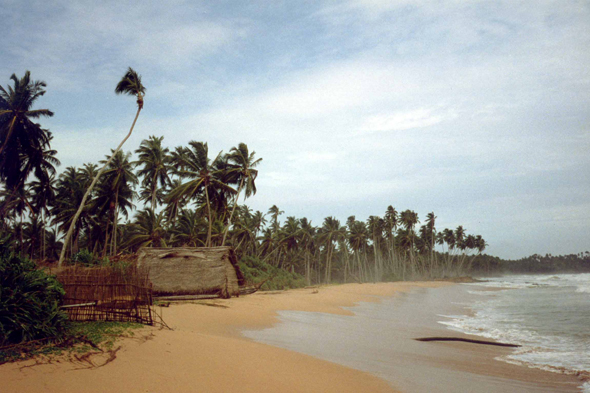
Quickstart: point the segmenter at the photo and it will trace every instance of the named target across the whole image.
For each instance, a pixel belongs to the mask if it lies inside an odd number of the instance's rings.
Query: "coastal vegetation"
[[[207,142],[192,140],[186,146],[166,147],[164,136],[149,136],[133,152],[120,150],[132,131],[142,108],[145,89],[138,74],[130,68],[116,87],[116,92],[136,96],[138,108],[132,126],[124,140],[99,163],[88,162],[79,167],[68,167],[58,174],[57,151],[51,149],[52,133],[34,121],[54,114],[50,110],[32,108],[45,93],[46,82],[32,80],[28,70],[22,78],[11,75],[12,86],[0,89],[0,230],[9,237],[11,249],[19,255],[38,261],[73,260],[88,264],[104,263],[123,254],[134,253],[141,247],[210,246],[231,245],[244,265],[257,270],[259,278],[268,273],[268,266],[302,276],[306,285],[336,282],[361,282],[391,280],[424,279],[465,275],[471,272],[524,271],[546,270],[543,257],[535,265],[530,259],[513,264],[483,254],[487,244],[481,235],[468,234],[464,227],[437,228],[435,212],[427,213],[422,222],[416,211],[387,206],[382,216],[374,215],[362,220],[351,214],[344,222],[330,215],[317,225],[305,217],[288,216],[281,221],[284,212],[275,204],[267,212],[253,211],[241,202],[256,193],[257,167],[262,159],[243,142],[231,147],[228,153],[211,154]],[[587,266],[581,262],[578,270]]]
[[[210,153],[207,142],[192,140],[186,146],[166,147],[163,136],[149,136],[133,151],[123,151],[122,147],[131,134],[142,109],[145,89],[138,74],[130,68],[114,91],[135,96],[138,108],[130,130],[120,144],[99,162],[67,167],[59,174],[57,152],[51,148],[52,133],[35,121],[54,115],[49,109],[33,109],[45,92],[46,82],[32,80],[28,70],[22,78],[11,75],[12,86],[0,89],[0,359],[19,356],[20,350],[8,355],[1,348],[49,339],[59,342],[83,342],[96,346],[102,339],[91,339],[92,331],[109,332],[126,326],[70,324],[59,306],[64,292],[59,282],[41,268],[53,263],[73,263],[88,266],[113,264],[143,247],[205,247],[229,245],[233,247],[247,282],[262,284],[262,290],[273,290],[339,282],[368,282],[447,278],[472,274],[590,272],[590,253],[560,257],[535,255],[516,261],[508,261],[484,254],[487,244],[481,235],[469,234],[464,227],[437,228],[435,212],[427,213],[422,222],[416,211],[386,206],[382,216],[374,215],[362,220],[351,214],[344,222],[331,215],[314,225],[307,217],[288,216],[275,204],[265,212],[251,210],[243,201],[255,194],[260,157],[244,143],[239,143],[227,152]]]
[[[64,351],[87,352],[91,350],[101,352],[110,351],[116,338],[125,334],[133,334],[130,330],[141,326],[140,324],[112,322],[70,322],[65,312],[60,308],[64,294],[63,286],[56,278],[37,266],[33,261],[19,256],[11,252],[5,238],[0,240],[0,364],[8,361],[21,360],[32,356],[60,354]]]

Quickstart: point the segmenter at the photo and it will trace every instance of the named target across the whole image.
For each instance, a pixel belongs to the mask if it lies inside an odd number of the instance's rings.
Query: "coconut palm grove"
[[[0,87],[0,179],[1,183],[0,222],[2,241],[13,253],[41,264],[106,264],[137,252],[140,247],[210,247],[228,245],[235,249],[245,273],[254,279],[264,273],[275,278],[279,271],[290,275],[291,279],[285,287],[337,282],[359,282],[460,276],[473,272],[518,271],[588,270],[590,260],[588,253],[561,257],[535,255],[519,261],[506,261],[483,254],[487,244],[481,234],[470,234],[461,226],[454,228],[437,228],[435,212],[429,212],[421,217],[412,209],[383,206],[383,216],[356,217],[352,211],[344,223],[330,215],[317,225],[304,217],[287,216],[280,208],[280,200],[266,211],[252,211],[244,202],[256,194],[257,165],[261,162],[253,147],[241,142],[227,148],[227,152],[210,151],[206,141],[191,140],[184,146],[167,146],[165,135],[151,135],[138,146],[124,146],[140,116],[146,91],[139,74],[129,68],[118,83],[113,83],[115,93],[133,96],[137,102],[137,111],[130,129],[117,147],[105,153],[103,161],[85,163],[78,167],[60,168],[59,152],[51,149],[52,131],[43,127],[43,119],[54,115],[50,109],[43,109],[43,97],[48,88],[45,82],[34,79],[28,70],[20,77],[13,73],[8,84]],[[122,129],[120,137],[112,134],[114,147],[126,131]]]

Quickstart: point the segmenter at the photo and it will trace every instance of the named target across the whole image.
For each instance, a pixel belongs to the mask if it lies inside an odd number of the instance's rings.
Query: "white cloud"
[[[403,112],[399,112],[386,115],[377,115],[368,117],[362,127],[361,125],[361,131],[395,131],[428,127],[442,122],[446,119],[451,119],[455,117],[438,113],[433,113],[434,111],[430,109],[424,109],[419,109]]]
[[[314,205],[317,222],[327,215],[378,214],[388,205],[440,213],[440,219],[467,224],[509,220],[519,209],[534,215],[550,214],[577,215],[581,209],[561,210],[559,198],[535,199],[527,194],[567,195],[572,188],[588,198],[589,130],[590,33],[587,4],[576,1],[483,1],[359,0],[328,3],[318,12],[285,3],[255,5],[189,2],[145,3],[109,2],[91,5],[71,2],[11,4],[6,35],[0,46],[7,55],[0,67],[5,76],[27,69],[49,83],[47,98],[57,115],[48,123],[55,136],[55,145],[65,166],[100,160],[123,137],[130,122],[133,100],[115,100],[111,90],[129,64],[141,73],[148,90],[145,108],[126,150],[134,150],[148,135],[162,135],[170,148],[194,140],[208,141],[211,152],[225,151],[243,141],[263,159],[257,181],[259,193],[247,202],[264,211],[272,204],[285,205],[299,213]],[[488,226],[479,231],[486,239],[503,242],[502,228]],[[512,220],[515,236],[530,226]],[[522,242],[539,243],[524,236]]]

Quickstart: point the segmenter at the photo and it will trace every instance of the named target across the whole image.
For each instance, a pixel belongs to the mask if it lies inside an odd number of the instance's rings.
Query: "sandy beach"
[[[33,360],[0,366],[1,392],[297,392],[391,392],[408,390],[375,375],[304,354],[256,342],[243,336],[241,331],[267,328],[277,323],[277,312],[282,310],[318,312],[342,315],[353,315],[352,311],[341,307],[351,307],[360,302],[377,302],[397,294],[419,291],[423,288],[443,288],[453,284],[441,282],[353,284],[276,292],[262,292],[237,298],[171,305],[163,308],[163,318],[172,330],[147,327],[137,332],[133,338],[123,339],[116,343],[114,353],[95,355],[86,360],[60,358],[51,360]],[[474,387],[485,380],[497,387],[497,391],[505,391],[507,380],[516,381],[523,391],[576,391],[577,380],[573,377],[563,376],[498,362],[493,358],[507,349],[487,347],[483,349],[458,343],[429,343],[426,353],[416,353],[399,361],[410,367],[416,359],[421,359],[422,369],[413,371],[436,380],[438,375],[449,369],[456,373],[455,384],[470,380]],[[431,327],[411,332],[415,335],[430,335],[433,331]],[[427,366],[423,361],[428,355]],[[467,375],[477,376],[469,380]]]

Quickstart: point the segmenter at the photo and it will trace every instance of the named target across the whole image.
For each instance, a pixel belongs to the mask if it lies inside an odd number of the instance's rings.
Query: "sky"
[[[253,209],[265,212],[275,204],[288,216],[306,217],[319,226],[326,217],[367,219],[371,215],[383,216],[387,207],[416,210],[423,225],[427,213],[435,212],[437,229],[464,227],[468,234],[481,235],[488,243],[487,253],[505,258],[521,258],[535,253],[559,255],[590,250],[590,0],[479,0],[219,1],[59,1],[0,0],[0,15],[3,25],[0,46],[0,85],[7,86],[13,73],[20,77],[29,69],[33,79],[47,82],[47,94],[38,100],[35,109],[48,108],[56,114],[40,122],[55,135],[52,145],[62,163],[59,170],[103,159],[125,136],[137,110],[133,97],[115,95],[114,88],[129,66],[137,70],[146,88],[145,105],[132,136],[122,148],[133,152],[149,135],[164,136],[164,144],[172,149],[193,140],[208,142],[211,157],[243,142],[263,160],[258,168],[257,193],[245,202]]]

